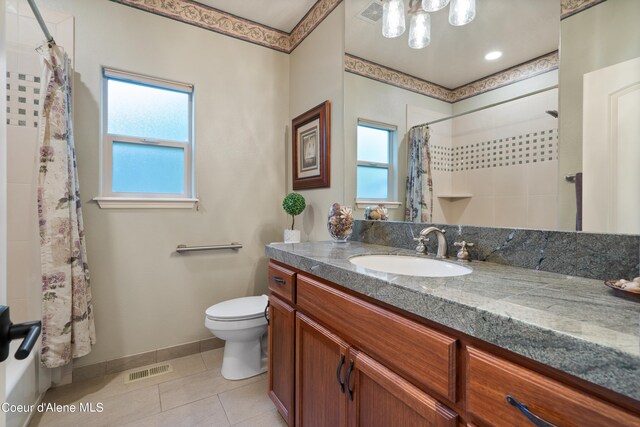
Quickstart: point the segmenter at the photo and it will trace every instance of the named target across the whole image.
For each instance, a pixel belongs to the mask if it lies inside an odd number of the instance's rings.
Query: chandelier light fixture
[[[431,42],[431,18],[428,12],[436,12],[449,5],[449,23],[454,26],[460,26],[468,24],[475,18],[476,12],[475,0],[410,0],[409,7],[409,34],[408,43],[411,48],[418,49],[426,47]],[[405,20],[405,9],[404,0],[383,0],[382,35],[387,38],[393,38],[401,36],[405,31],[406,27]]]

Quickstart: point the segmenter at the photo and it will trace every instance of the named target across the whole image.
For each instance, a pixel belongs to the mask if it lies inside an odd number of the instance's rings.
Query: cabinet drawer
[[[467,411],[488,424],[498,426],[533,425],[517,407],[507,402],[508,395],[527,407],[529,411],[549,423],[559,426],[588,426],[593,427],[640,426],[640,419],[620,409],[528,369],[474,348],[467,347]]]
[[[425,389],[433,390],[455,402],[455,362],[456,340],[427,327],[311,279],[302,275],[297,275],[297,308],[332,329],[357,348],[365,352],[400,375]]]
[[[294,303],[294,297],[295,279],[296,273],[273,263],[269,263],[268,270],[269,290],[276,294],[289,303]]]

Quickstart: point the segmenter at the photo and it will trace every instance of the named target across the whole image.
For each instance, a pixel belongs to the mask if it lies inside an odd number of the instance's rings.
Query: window
[[[376,201],[380,202],[387,201],[393,201],[395,197],[394,191],[393,150],[397,127],[359,119],[357,127],[357,167],[356,196],[357,200]]]
[[[195,201],[193,186],[193,85],[174,82],[103,68],[102,125],[102,186],[101,197],[96,198],[101,207],[192,207]]]

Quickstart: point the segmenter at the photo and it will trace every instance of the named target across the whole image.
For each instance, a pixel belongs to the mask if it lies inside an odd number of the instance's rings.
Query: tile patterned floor
[[[286,425],[267,396],[267,383],[266,374],[239,381],[227,381],[220,374],[223,348],[170,360],[174,372],[128,384],[124,383],[124,373],[113,374],[100,378],[90,379],[53,389],[46,393],[43,402],[64,405],[74,405],[78,409],[80,403],[102,403],[104,409],[101,413],[77,412],[54,412],[36,413],[29,425],[50,427],[65,426],[81,426],[85,427],[104,426],[148,427],[197,427],[201,426],[218,427],[230,426],[245,427],[282,427]]]

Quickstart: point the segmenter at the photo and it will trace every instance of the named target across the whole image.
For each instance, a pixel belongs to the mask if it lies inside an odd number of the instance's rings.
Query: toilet
[[[231,380],[238,380],[248,378],[265,372],[267,368],[266,358],[262,347],[262,337],[267,333],[267,322],[264,315],[269,298],[265,295],[233,299],[210,306],[206,311],[205,325],[214,336],[226,341],[221,372],[224,378]]]

